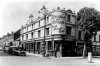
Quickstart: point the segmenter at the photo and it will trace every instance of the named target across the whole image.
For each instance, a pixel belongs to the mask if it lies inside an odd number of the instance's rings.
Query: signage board
[[[59,14],[56,13],[56,16],[54,13],[52,16],[52,24],[51,22],[52,28],[52,34],[65,34],[65,15],[64,15],[60,13],[61,14],[57,13]]]

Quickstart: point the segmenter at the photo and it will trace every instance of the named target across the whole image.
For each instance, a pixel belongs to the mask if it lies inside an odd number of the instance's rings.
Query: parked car
[[[15,55],[22,56],[26,56],[26,53],[22,47],[18,47],[18,49],[14,51]]]
[[[9,49],[9,54],[20,56],[26,56],[26,53],[22,47],[20,47],[10,46]]]
[[[15,50],[17,50],[17,47],[15,46],[10,46],[8,52],[9,54],[14,55],[15,54]]]

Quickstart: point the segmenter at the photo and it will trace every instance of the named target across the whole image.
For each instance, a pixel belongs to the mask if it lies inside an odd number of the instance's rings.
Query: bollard
[[[92,61],[92,52],[88,52],[88,62],[91,63]]]

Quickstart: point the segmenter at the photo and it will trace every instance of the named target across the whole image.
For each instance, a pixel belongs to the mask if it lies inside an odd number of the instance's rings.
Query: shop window
[[[52,48],[51,41],[48,41],[48,50],[52,50]]]
[[[81,31],[79,31],[79,34],[78,39],[81,39]]]
[[[100,50],[100,46],[97,45],[96,48],[96,52],[99,52]]]
[[[66,30],[66,34],[71,35],[71,27],[68,27],[67,25]]]
[[[41,35],[40,31],[41,32],[39,29],[38,33],[38,37],[40,37],[40,33]]]
[[[31,43],[31,49],[33,49],[33,43]]]
[[[67,15],[67,20],[69,23],[71,19],[71,15]]]
[[[49,35],[49,28],[46,28],[46,35]]]
[[[96,35],[94,35],[94,42],[96,42]]]
[[[99,36],[99,43],[100,41],[100,34]]]

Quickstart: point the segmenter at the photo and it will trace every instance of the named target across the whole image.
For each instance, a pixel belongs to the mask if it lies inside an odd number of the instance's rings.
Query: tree
[[[98,11],[93,8],[83,7],[85,8],[83,8],[80,10],[79,11],[77,14],[78,27],[80,31],[81,30],[83,32],[84,40],[84,46],[83,53],[83,57],[85,57],[86,49],[86,45],[89,43],[87,42],[92,42],[91,39],[93,36],[95,31],[96,34],[96,30],[97,31],[100,24],[100,15],[99,11]],[[90,45],[90,51],[92,51],[92,45]]]

